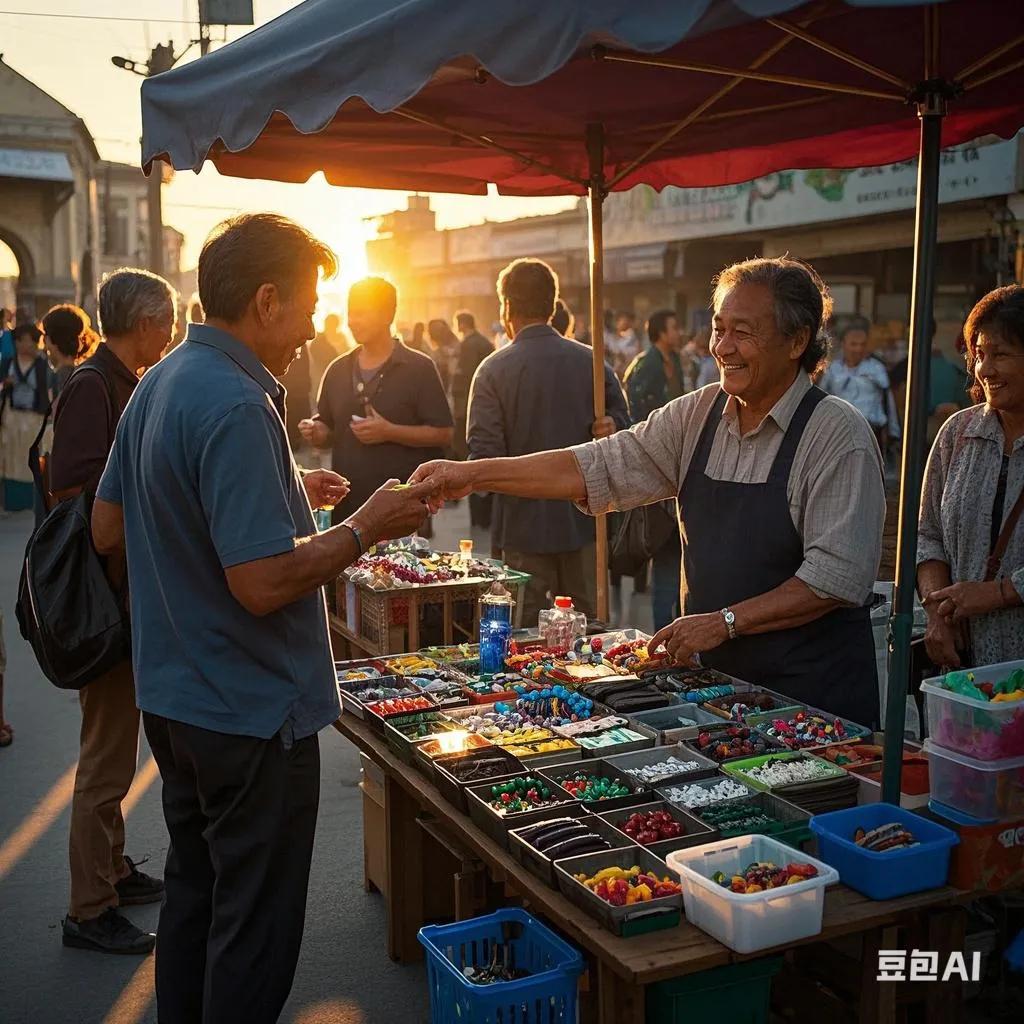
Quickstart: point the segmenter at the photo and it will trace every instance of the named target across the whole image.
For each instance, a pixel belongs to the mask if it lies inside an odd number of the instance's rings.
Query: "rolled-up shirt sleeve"
[[[857,446],[836,458],[823,459],[808,480],[804,503],[803,530],[804,560],[795,574],[820,597],[834,599],[853,606],[863,605],[871,594],[879,566],[886,507],[881,463],[877,447],[872,444]]]
[[[678,495],[681,454],[689,395],[657,410],[647,419],[626,431],[620,431],[608,437],[570,448],[585,480],[587,499],[578,506],[586,513],[597,515],[610,511],[622,511]]]

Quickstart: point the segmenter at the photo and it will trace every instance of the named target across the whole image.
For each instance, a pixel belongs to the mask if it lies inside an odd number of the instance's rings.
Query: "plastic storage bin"
[[[811,819],[810,828],[818,836],[818,857],[837,869],[843,883],[872,899],[883,900],[943,886],[948,880],[951,850],[960,841],[953,831],[914,813],[887,803],[880,802],[816,816]],[[918,845],[904,849],[876,852],[857,846],[852,838],[857,828],[869,830],[889,823],[900,823],[919,840]]]
[[[766,957],[752,961],[724,966],[646,986],[646,1024],[690,1024],[698,1020],[719,1020],[725,1015],[730,1024],[768,1024],[772,980],[782,967],[782,957]]]
[[[970,698],[948,690],[942,686],[943,677],[936,677],[922,682],[921,691],[925,696],[927,733],[933,742],[945,748],[985,761],[1024,756],[1024,701],[994,703]],[[1001,681],[1017,668],[1024,668],[1024,661],[1014,661],[970,670],[978,683]]]
[[[417,937],[425,949],[433,1024],[508,1024],[574,1024],[577,1018],[577,980],[583,969],[582,955],[529,914],[515,907],[489,915],[449,925],[423,927]],[[510,964],[530,972],[530,976],[515,981],[476,986],[463,975],[464,967],[488,965],[496,955],[501,963],[508,954]]]
[[[671,853],[666,858],[669,868],[680,875],[683,889],[685,915],[688,920],[736,952],[750,953],[815,935],[821,932],[825,887],[840,880],[834,868],[769,837],[756,835],[729,839]],[[749,895],[733,893],[712,881],[711,876],[719,870],[728,875],[738,874],[753,861],[770,861],[782,866],[797,860],[814,865],[819,873],[817,877],[792,885]]]
[[[995,821],[1003,818],[1024,816],[1024,756],[993,761],[982,761],[938,745],[926,739],[924,749],[929,758],[930,789],[933,800],[985,822]]]

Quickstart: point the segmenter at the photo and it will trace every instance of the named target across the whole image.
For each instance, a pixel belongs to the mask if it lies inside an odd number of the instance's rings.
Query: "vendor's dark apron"
[[[705,470],[727,397],[722,391],[709,414],[679,494],[680,530],[683,552],[682,607],[684,615],[715,612],[772,590],[794,576],[804,559],[803,543],[792,522],[787,487],[795,452],[813,410],[826,394],[814,387],[804,397],[792,419],[765,484],[748,484],[710,479]],[[704,664],[871,727],[878,719],[877,675],[869,608],[839,608],[804,626],[736,638],[701,656]]]

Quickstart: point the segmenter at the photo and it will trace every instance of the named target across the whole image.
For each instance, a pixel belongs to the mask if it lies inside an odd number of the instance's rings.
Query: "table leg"
[[[388,880],[387,918],[388,922],[388,956],[399,963],[415,962],[422,959],[423,952],[416,935],[424,920],[423,872],[419,869],[423,862],[423,833],[416,820],[418,806],[390,775],[385,777],[386,807],[386,835],[385,844]]]
[[[926,920],[927,950],[939,952],[939,977],[953,952],[965,953],[966,910],[961,906],[935,909],[928,913]],[[959,1024],[963,1019],[962,979],[955,976],[947,982],[928,982],[925,1002],[928,1024]]]
[[[632,984],[620,978],[602,962],[598,969],[598,1024],[645,1024],[645,1001],[644,986]]]
[[[861,982],[858,1024],[894,1024],[896,1017],[896,994],[897,982],[878,981],[879,950],[898,948],[899,929],[894,926],[867,931],[862,938]]]
[[[447,645],[453,644],[453,604],[452,597],[450,592],[445,592],[443,598],[443,642]]]

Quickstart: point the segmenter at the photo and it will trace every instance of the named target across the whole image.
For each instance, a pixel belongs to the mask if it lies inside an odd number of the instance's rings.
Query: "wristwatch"
[[[730,640],[736,639],[735,620],[735,615],[733,611],[726,607],[720,611],[726,626]]]

